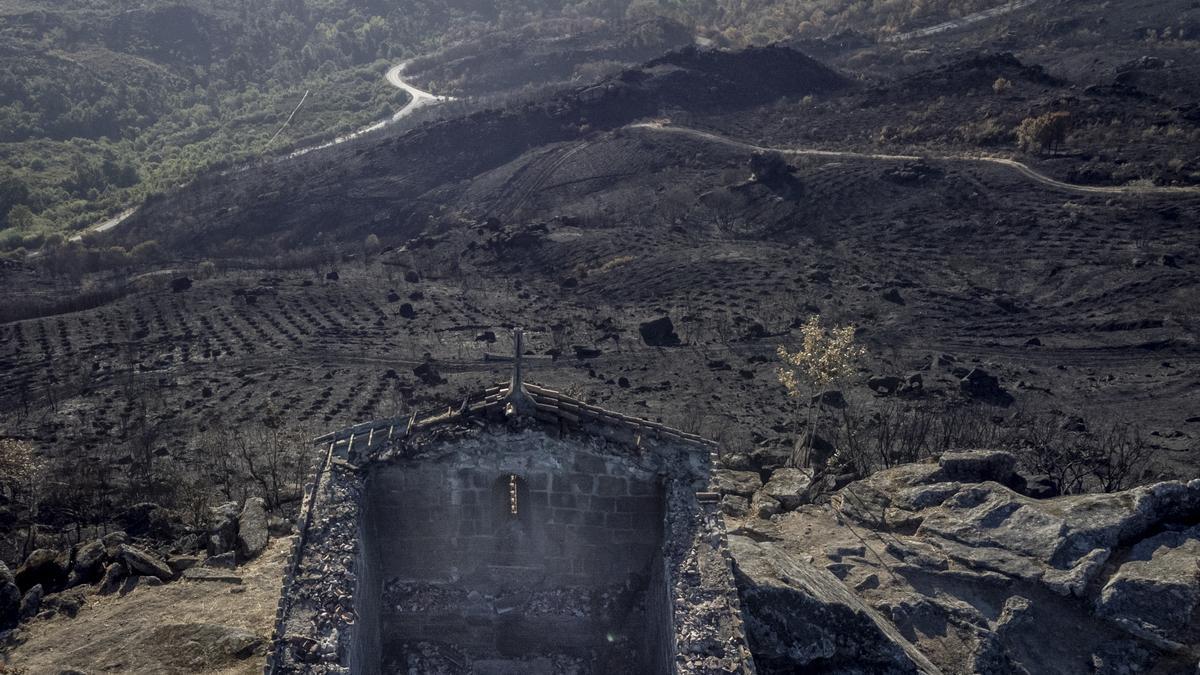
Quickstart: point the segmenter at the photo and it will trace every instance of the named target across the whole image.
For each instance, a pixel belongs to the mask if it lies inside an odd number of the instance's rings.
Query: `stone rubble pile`
[[[384,664],[382,671],[386,675],[468,675],[479,672],[494,673],[521,673],[529,675],[586,675],[598,672],[618,673],[623,671],[599,669],[592,658],[562,654],[552,654],[528,656],[519,658],[486,658],[474,659],[450,645],[442,643],[418,642],[407,642],[399,645],[400,657]]]
[[[356,561],[358,548],[357,525],[362,486],[349,464],[334,462],[316,486],[310,524],[303,533],[304,540],[294,578],[284,579],[285,596],[281,604],[285,620],[277,629],[277,645],[271,657],[273,666],[287,672],[301,669],[305,672],[338,674],[350,672],[340,661],[350,650],[350,640],[355,619],[353,598],[357,580]]]
[[[248,560],[262,552],[269,540],[264,500],[251,498],[240,511],[234,502],[212,508],[209,530],[203,543],[200,536],[189,533],[177,515],[155,504],[145,503],[130,508],[123,518],[130,530],[146,537],[135,544],[128,531],[114,531],[100,538],[84,541],[64,550],[45,548],[33,550],[22,564],[12,569],[0,561],[0,632],[12,629],[22,622],[38,617],[47,618],[56,614],[74,616],[86,602],[86,592],[123,595],[143,586],[153,586],[183,578],[207,580],[202,574],[185,574],[202,561],[196,550],[206,544],[209,557],[203,561],[211,566],[234,565],[235,559]],[[168,537],[172,544],[162,544],[162,537]],[[173,555],[162,554],[156,548],[162,551],[173,550]],[[220,580],[229,581],[226,574]]]

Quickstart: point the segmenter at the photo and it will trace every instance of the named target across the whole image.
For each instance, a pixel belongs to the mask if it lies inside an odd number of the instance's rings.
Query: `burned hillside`
[[[122,611],[211,588],[246,624],[169,629],[230,647],[196,668],[262,668],[403,672],[799,672],[1181,672],[1196,665],[1200,411],[1200,175],[1192,3],[1032,2],[1012,11],[942,16],[845,31],[772,46],[724,48],[737,37],[687,23],[542,19],[448,45],[423,60],[388,62],[387,81],[420,103],[421,112],[327,147],[226,167],[151,197],[130,216],[0,265],[0,280],[14,291],[0,304],[0,417],[21,481],[0,482],[0,630],[0,652],[87,671],[100,662],[53,660],[47,647]],[[272,540],[258,557],[208,549],[259,517],[258,498]],[[832,370],[793,370],[809,343],[837,334],[848,358]],[[523,363],[532,408],[507,410],[514,363]],[[662,602],[671,579],[694,591],[695,608]],[[151,645],[138,652],[165,672],[180,666]],[[131,590],[103,595],[101,562]],[[31,569],[57,569],[38,595]],[[604,65],[609,48],[642,64]],[[516,86],[540,73],[555,74],[546,87]],[[648,26],[646,37],[613,31]]]

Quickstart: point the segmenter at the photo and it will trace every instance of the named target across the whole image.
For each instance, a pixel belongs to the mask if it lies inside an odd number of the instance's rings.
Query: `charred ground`
[[[1008,167],[942,157],[983,152],[1015,156],[1056,179],[1098,185],[1196,184],[1195,68],[1182,58],[1197,12],[1184,2],[1170,15],[1145,14],[1148,25],[1187,25],[1178,39],[1148,41],[1119,17],[1098,24],[1092,3],[1047,3],[1037,11],[914,42],[891,43],[855,36],[736,52],[681,50],[599,82],[241,171],[210,176],[147,204],[132,220],[87,247],[158,242],[137,266],[81,275],[37,261],[6,265],[7,320],[0,328],[4,429],[32,441],[69,485],[43,511],[51,524],[118,518],[130,502],[150,499],[183,509],[204,499],[175,490],[184,476],[234,495],[257,489],[237,458],[214,466],[219,433],[251,435],[281,423],[297,435],[419,408],[457,404],[467,391],[502,377],[506,327],[526,326],[540,381],[595,402],[721,439],[753,469],[784,463],[795,435],[794,408],[775,380],[774,352],[810,313],[856,324],[873,357],[861,375],[923,375],[919,404],[968,407],[1003,427],[1021,409],[1048,410],[1062,418],[1137,420],[1160,450],[1159,461],[1136,477],[1194,475],[1198,435],[1197,267],[1199,195],[1085,194],[1036,183]],[[776,180],[751,180],[749,149],[633,124],[648,119],[764,146],[915,155],[924,160],[784,156],[794,170]],[[1016,154],[1012,131],[1022,118],[1051,110],[1071,111],[1076,126],[1065,151],[1046,156]],[[997,376],[1012,402],[968,400],[958,382],[973,367]],[[640,325],[670,316],[679,346],[648,345]],[[1111,48],[1086,47],[1080,30],[1095,31]],[[428,63],[431,73],[450,73],[458,60]],[[286,470],[303,475],[301,453],[289,457]]]

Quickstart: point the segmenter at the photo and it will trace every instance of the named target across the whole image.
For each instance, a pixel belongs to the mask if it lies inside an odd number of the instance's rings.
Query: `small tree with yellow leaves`
[[[38,508],[39,486],[43,478],[43,465],[30,442],[11,438],[1,438],[0,443],[0,494],[10,490],[15,502],[24,502],[28,524],[26,541],[21,554],[27,553],[31,549],[36,536],[36,527],[35,523]]]
[[[10,438],[2,438],[0,442],[0,485],[6,486],[15,491],[22,491],[28,489],[38,474],[40,467],[40,463],[34,451],[33,446],[29,442]]]
[[[806,467],[810,465],[817,416],[823,392],[831,385],[840,382],[853,373],[858,361],[866,354],[866,349],[855,342],[855,327],[851,325],[823,327],[820,316],[812,315],[801,328],[802,342],[799,350],[793,352],[781,345],[776,352],[783,364],[778,371],[779,380],[785,387],[790,398],[800,399],[807,418],[804,435],[798,436],[792,458],[792,464],[798,467]]]

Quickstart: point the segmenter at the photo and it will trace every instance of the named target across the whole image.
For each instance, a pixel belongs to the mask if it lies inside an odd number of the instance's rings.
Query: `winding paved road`
[[[1053,188],[1083,194],[1136,195],[1200,195],[1200,187],[1185,187],[1142,185],[1104,186],[1092,186],[1067,183],[1042,174],[1025,164],[1012,159],[990,156],[957,154],[920,156],[797,148],[762,146],[713,133],[685,127],[669,126],[661,122],[649,122],[630,125],[625,128],[684,135],[751,151],[776,152],[787,155],[893,161],[912,161],[923,160],[962,162],[990,163],[1008,167],[1034,182]]]
[[[395,121],[402,118],[423,107],[430,105],[455,100],[451,97],[435,95],[412,86],[403,80],[401,76],[408,63],[404,62],[389,69],[385,76],[388,82],[394,86],[403,90],[410,95],[411,99],[408,104],[394,115],[391,119]]]
[[[390,68],[385,75],[386,81],[393,86],[406,92],[410,98],[404,106],[390,117],[359,129],[351,133],[321,144],[296,150],[288,154],[286,158],[293,158],[352,140],[392,124],[408,116],[422,108],[454,100],[452,97],[435,95],[415,87],[404,81],[401,76],[409,62],[405,61]]]
[[[98,233],[105,232],[114,228],[132,215],[136,210],[136,206],[125,210],[115,216],[101,222],[86,229],[82,232],[71,237],[70,241],[80,241],[85,234]]]

